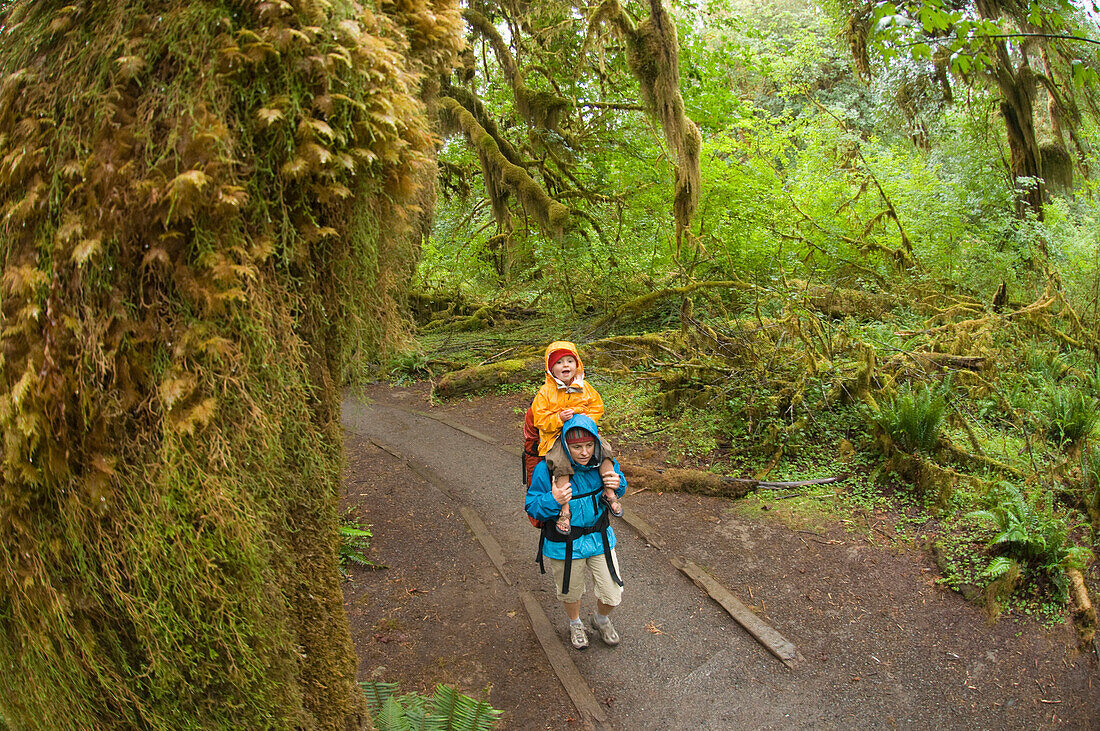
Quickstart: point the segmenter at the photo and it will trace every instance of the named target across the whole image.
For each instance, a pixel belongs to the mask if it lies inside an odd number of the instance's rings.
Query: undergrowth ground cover
[[[1064,621],[1080,606],[1071,597],[1074,574],[1096,582],[1093,554],[1100,517],[1096,500],[1100,458],[1089,441],[1096,423],[1100,378],[1088,366],[1092,353],[1049,337],[1058,315],[1027,320],[1028,303],[1015,306],[1024,316],[986,311],[975,302],[960,319],[898,305],[875,318],[841,313],[808,295],[748,310],[720,292],[685,307],[681,296],[657,303],[638,318],[571,317],[566,320],[533,311],[499,314],[476,329],[432,326],[443,316],[422,315],[416,354],[401,356],[386,366],[390,379],[431,378],[439,395],[464,374],[487,371],[490,377],[470,382],[470,388],[533,392],[542,378],[541,351],[547,341],[565,337],[577,341],[591,379],[608,404],[602,426],[651,462],[734,477],[789,483],[844,475],[842,482],[793,488],[756,489],[730,503],[735,512],[817,532],[838,525],[900,549],[928,552],[940,567],[940,581],[996,614],[1024,612],[1048,622]],[[493,368],[505,361],[522,364],[505,378],[492,378]],[[1078,617],[1081,640],[1091,643],[1094,619]]]

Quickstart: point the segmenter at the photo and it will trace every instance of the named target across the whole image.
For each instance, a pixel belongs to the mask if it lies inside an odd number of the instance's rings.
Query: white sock
[[[609,616],[602,614],[597,611],[594,615],[596,624],[603,626],[609,622]]]
[[[573,626],[582,626],[583,628],[583,623],[579,616],[578,618],[574,620],[570,620],[570,625]]]

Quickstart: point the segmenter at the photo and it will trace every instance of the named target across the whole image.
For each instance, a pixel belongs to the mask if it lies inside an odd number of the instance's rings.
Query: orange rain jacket
[[[602,399],[598,393],[584,378],[583,364],[573,343],[566,341],[553,341],[547,348],[544,355],[545,382],[536,395],[532,404],[533,421],[539,432],[540,439],[538,449],[539,455],[543,456],[549,451],[560,434],[563,424],[558,412],[567,408],[586,415],[597,423],[605,411]],[[577,360],[577,372],[571,384],[563,384],[551,374],[548,362],[551,353],[562,349],[569,350]]]

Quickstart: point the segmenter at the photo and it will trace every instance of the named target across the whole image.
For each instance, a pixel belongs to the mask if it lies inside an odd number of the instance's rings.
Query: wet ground
[[[936,566],[922,550],[901,548],[884,538],[890,529],[853,534],[839,524],[818,532],[795,531],[777,523],[739,518],[727,500],[645,492],[627,497],[630,506],[665,538],[665,551],[649,545],[626,524],[615,523],[626,589],[614,619],[624,642],[617,648],[604,647],[594,636],[590,650],[570,653],[613,727],[622,729],[833,728],[1100,728],[1100,675],[1095,656],[1075,650],[1073,629],[1063,624],[1048,630],[1027,618],[1003,618],[991,624],[983,611],[938,584]],[[536,639],[517,595],[521,589],[533,593],[565,643],[565,618],[546,577],[534,565],[537,534],[524,517],[519,459],[485,438],[518,448],[523,412],[530,400],[522,395],[490,396],[431,407],[425,384],[406,389],[377,386],[343,404],[347,454],[343,507],[373,529],[372,557],[386,570],[353,569],[344,591],[363,679],[400,680],[403,690],[430,691],[437,682],[451,683],[505,711],[504,728],[580,728],[583,724]],[[677,554],[698,563],[796,647],[804,659],[793,669],[785,667],[668,561]],[[461,504],[476,511],[501,546],[509,585],[503,580],[457,511]],[[447,494],[413,471],[404,459],[431,470]],[[477,431],[481,439],[415,412],[428,412]],[[581,608],[586,616],[593,608],[590,593]]]

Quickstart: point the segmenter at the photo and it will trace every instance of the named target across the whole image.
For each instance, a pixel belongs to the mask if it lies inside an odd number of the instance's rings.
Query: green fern
[[[373,719],[376,726],[380,731],[409,731],[412,727],[408,719],[406,718],[404,709],[399,701],[394,697],[390,696],[385,701],[379,714]]]
[[[1100,447],[1093,446],[1082,453],[1082,473],[1084,484],[1084,503],[1093,510],[1100,509]]]
[[[937,446],[947,405],[947,394],[950,388],[949,382],[938,388],[925,386],[915,389],[909,385],[886,403],[874,418],[876,425],[887,433],[896,445],[904,451],[931,453]]]
[[[485,701],[479,701],[459,692],[453,687],[441,684],[436,686],[433,696],[427,697],[414,693],[397,696],[398,685],[394,683],[361,682],[360,686],[367,698],[368,707],[375,725],[380,731],[404,731],[409,728],[427,731],[489,731],[495,728],[502,714]]]
[[[1048,440],[1058,445],[1080,443],[1090,435],[1100,417],[1096,399],[1075,383],[1069,387],[1056,388],[1047,392],[1045,407],[1047,428],[1046,435]]]
[[[340,570],[347,577],[346,565],[350,562],[365,568],[385,568],[367,557],[365,552],[369,547],[372,534],[369,528],[345,518],[339,526],[339,534],[340,538],[338,554]]]
[[[989,543],[990,547],[1001,554],[992,561],[984,573],[994,580],[1018,563],[1023,571],[1044,576],[1055,587],[1058,598],[1066,599],[1068,586],[1064,569],[1084,567],[1092,558],[1090,549],[1069,545],[1069,535],[1073,527],[1055,511],[1052,491],[1046,489],[1028,499],[1018,486],[1002,482],[989,508],[968,513],[968,518],[991,525],[997,531]]]
[[[373,681],[369,682],[360,682],[360,686],[366,698],[368,710],[372,717],[377,715],[387,699],[394,695],[397,691],[399,686],[397,683],[390,683],[378,681]]]
[[[1001,556],[993,559],[982,575],[988,576],[992,580],[999,578],[1015,568],[1019,568],[1019,563],[1015,560],[1011,558]]]

